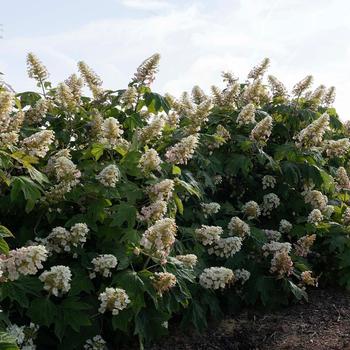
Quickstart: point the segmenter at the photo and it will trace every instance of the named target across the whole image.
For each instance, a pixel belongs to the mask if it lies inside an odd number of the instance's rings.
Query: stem
[[[139,335],[138,339],[139,337],[139,348],[140,350],[144,350],[144,345],[143,344],[142,337]]]
[[[147,266],[151,258],[152,257],[148,256],[147,260],[146,260],[144,265],[143,266],[143,270],[146,269]]]
[[[47,98],[45,88],[42,80],[40,79],[39,79],[43,94],[43,95],[45,98],[46,99]]]

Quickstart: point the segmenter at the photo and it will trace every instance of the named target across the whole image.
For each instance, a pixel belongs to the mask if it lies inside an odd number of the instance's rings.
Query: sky
[[[337,97],[335,105],[342,120],[350,120],[350,109],[348,101],[350,97],[350,1],[345,0],[60,0],[0,0],[0,23],[4,29],[0,41],[0,72],[5,73],[5,79],[17,91],[36,89],[35,83],[26,76],[26,53],[33,52],[43,61],[49,70],[52,82],[56,83],[62,81],[72,73],[77,71],[76,62],[83,59],[103,78],[105,88],[118,89],[125,88],[140,62],[157,51],[162,55],[160,69],[152,90],[162,93],[168,92],[176,96],[198,84],[208,93],[211,85],[222,86],[221,71],[231,71],[243,80],[251,68],[267,56],[272,60],[269,73],[276,76],[289,88],[310,73],[315,77],[315,87],[320,84],[337,87]]]

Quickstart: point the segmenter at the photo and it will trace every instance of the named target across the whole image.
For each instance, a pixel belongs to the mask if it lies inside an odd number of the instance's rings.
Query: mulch
[[[174,325],[170,326],[170,336],[147,350],[290,350],[294,349],[303,350],[350,350],[350,293],[343,291],[329,290],[316,290],[309,293],[309,301],[290,306],[278,311],[265,313],[252,310],[247,310],[237,315],[225,319],[209,329],[202,335],[190,331],[185,334]]]

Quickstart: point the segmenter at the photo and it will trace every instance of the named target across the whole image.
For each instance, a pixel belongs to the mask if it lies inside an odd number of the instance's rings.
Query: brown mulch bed
[[[314,290],[309,295],[309,303],[300,303],[275,312],[263,313],[250,310],[244,312],[231,318],[227,318],[214,327],[210,327],[205,334],[199,335],[194,332],[183,334],[173,326],[170,332],[172,335],[149,349],[151,350],[243,350],[289,350],[293,349],[304,350],[337,350],[341,349],[350,350],[350,294],[344,291],[330,290]]]

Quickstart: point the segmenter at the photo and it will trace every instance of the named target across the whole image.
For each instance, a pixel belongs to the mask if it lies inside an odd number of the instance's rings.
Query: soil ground
[[[350,294],[343,291],[331,290],[314,290],[309,295],[309,302],[297,304],[275,312],[263,313],[249,310],[233,317],[224,319],[221,323],[209,329],[206,333],[199,335],[193,332],[189,334],[184,334],[171,329],[172,336],[162,340],[160,344],[153,346],[150,350],[284,350],[290,350],[294,349],[303,350],[350,350]]]

